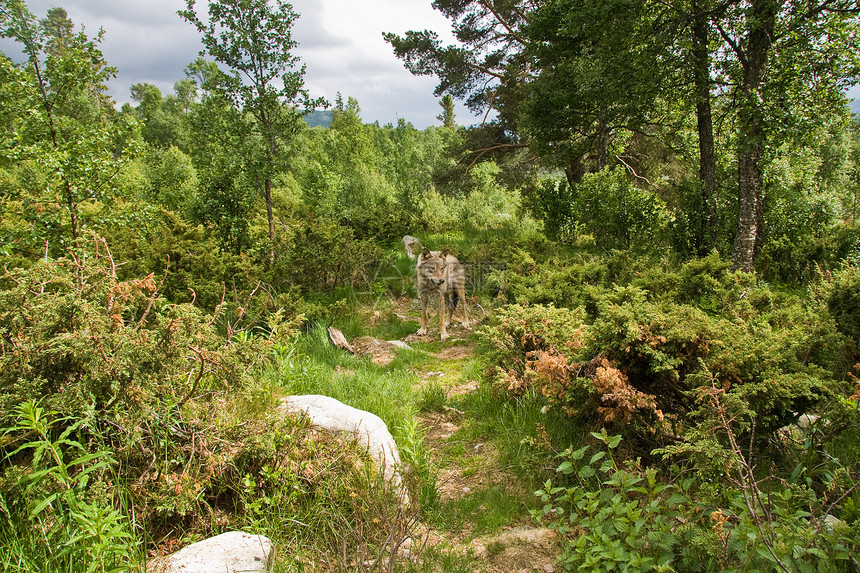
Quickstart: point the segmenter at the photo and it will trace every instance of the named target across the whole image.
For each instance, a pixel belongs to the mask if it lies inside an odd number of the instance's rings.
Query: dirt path
[[[411,334],[398,341],[381,341],[367,336],[348,341],[354,352],[370,356],[375,364],[383,366],[394,360],[397,347],[405,345],[429,353],[431,358],[415,370],[418,387],[442,388],[444,399],[437,409],[421,413],[418,417],[436,482],[437,505],[427,512],[430,523],[419,523],[402,557],[414,558],[429,550],[436,554],[453,555],[458,564],[455,570],[479,573],[553,573],[560,549],[556,533],[536,525],[523,505],[516,502],[532,495],[526,484],[504,468],[497,450],[489,436],[481,436],[470,430],[476,422],[468,408],[458,409],[457,405],[467,403],[469,396],[478,390],[478,375],[469,375],[469,365],[475,356],[476,346],[469,331],[455,321],[448,330],[451,337],[444,343],[438,343],[438,329],[423,336]],[[396,302],[392,311],[400,320],[417,322],[420,310],[416,302],[405,297]],[[500,526],[498,505],[504,504],[508,512]],[[480,321],[485,317],[475,311],[471,317]],[[416,544],[423,545],[424,551],[416,551]],[[449,570],[436,568],[444,573]]]
[[[446,506],[470,508],[479,500],[487,500],[476,506],[471,520],[455,523],[453,527],[437,526],[423,530],[429,543],[473,559],[478,571],[487,573],[536,572],[553,573],[560,549],[555,532],[536,526],[527,516],[515,520],[516,524],[503,526],[492,531],[474,531],[482,513],[491,511],[486,505],[492,498],[487,492],[501,492],[515,496],[523,496],[523,485],[517,477],[503,468],[497,451],[491,440],[471,437],[462,429],[470,423],[470,414],[449,405],[439,410],[420,414],[419,422],[424,430],[424,438],[437,478],[437,490],[442,515],[451,512]],[[462,366],[472,359],[475,351],[474,343],[457,342],[433,354],[440,362],[439,371],[420,373],[423,385],[434,381],[443,387],[449,400],[477,391],[477,380],[461,376]]]

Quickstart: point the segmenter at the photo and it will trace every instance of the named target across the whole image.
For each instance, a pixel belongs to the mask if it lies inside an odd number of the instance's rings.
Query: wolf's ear
[[[440,258],[444,260],[446,259],[449,253],[448,249],[444,249],[446,250],[441,251],[439,255]]]
[[[425,258],[431,256],[431,252],[428,248],[425,247],[422,249],[421,256]]]

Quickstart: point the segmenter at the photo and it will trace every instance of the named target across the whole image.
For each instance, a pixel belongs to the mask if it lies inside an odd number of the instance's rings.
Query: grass
[[[365,357],[356,357],[335,347],[329,342],[327,330],[324,325],[317,324],[296,342],[296,353],[299,358],[292,364],[282,364],[267,375],[276,378],[276,384],[287,394],[324,394],[356,408],[374,413],[381,418],[390,426],[401,426],[405,420],[415,416],[417,397],[413,394],[414,374],[405,368],[381,369]]]
[[[496,485],[476,489],[459,500],[441,503],[435,473],[423,432],[417,421],[418,412],[441,411],[448,405],[469,405],[469,416],[495,415],[495,409],[477,406],[464,396],[449,396],[452,387],[481,377],[482,367],[474,357],[443,361],[433,355],[451,346],[451,341],[414,344],[412,349],[396,349],[394,361],[383,368],[332,346],[325,325],[316,323],[291,344],[276,348],[276,362],[260,374],[255,384],[241,389],[226,408],[207,419],[207,409],[188,403],[182,413],[202,428],[210,424],[230,434],[213,436],[215,441],[190,445],[215,453],[226,438],[237,448],[244,448],[240,458],[225,458],[223,474],[204,487],[220,488],[216,498],[199,498],[186,521],[181,513],[165,513],[164,529],[148,540],[155,545],[166,539],[183,545],[229,528],[267,535],[277,545],[279,556],[274,571],[355,570],[360,556],[372,558],[384,547],[384,540],[404,517],[396,512],[393,494],[378,485],[376,474],[355,469],[372,467],[362,452],[289,421],[277,421],[272,409],[283,394],[323,394],[379,416],[387,425],[397,443],[406,469],[411,498],[418,500],[423,520],[452,530],[467,528],[479,535],[521,521],[526,514],[524,498]],[[402,339],[418,330],[417,320],[404,320],[397,312],[396,302],[379,295],[365,306],[339,309],[334,322],[348,337],[372,336],[381,340]],[[399,565],[404,571],[473,571],[478,561],[445,545],[421,548],[421,561]],[[456,445],[444,454],[444,463],[459,464],[466,475],[483,471],[486,461]],[[0,541],[12,554],[0,564],[0,571],[22,570],[14,565],[14,538]],[[466,423],[469,436],[489,432],[488,421]],[[422,385],[418,372],[443,372]],[[198,476],[201,489],[211,482],[202,474]],[[408,260],[395,262],[405,269],[415,264]],[[184,476],[181,466],[172,468],[173,475]],[[0,538],[14,534],[0,527]],[[502,434],[493,430],[492,440]]]
[[[514,492],[500,485],[494,485],[489,487],[478,489],[442,505],[432,518],[432,523],[436,526],[452,532],[468,532],[467,538],[471,539],[497,531],[505,527],[519,524],[529,515],[528,510],[533,504],[531,492]]]
[[[546,471],[554,469],[549,463],[554,452],[561,451],[573,444],[583,443],[589,431],[585,428],[581,428],[557,412],[545,410],[546,403],[540,395],[529,393],[515,400],[493,390],[490,382],[482,381],[476,392],[451,399],[453,406],[465,412],[468,422],[462,430],[465,440],[491,439],[500,451],[500,464],[522,478],[532,480],[539,485]]]

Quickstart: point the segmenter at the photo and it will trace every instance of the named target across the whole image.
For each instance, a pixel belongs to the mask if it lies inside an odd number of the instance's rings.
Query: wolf
[[[428,307],[433,297],[438,297],[439,305],[440,335],[442,340],[448,339],[447,327],[450,323],[458,303],[462,305],[463,313],[462,325],[466,328],[470,328],[470,324],[465,296],[465,272],[464,268],[457,258],[449,254],[447,250],[439,251],[431,251],[424,247],[418,257],[416,267],[417,279],[416,283],[419,294],[421,309],[421,324],[417,334],[422,335],[426,334],[429,325],[428,312]]]

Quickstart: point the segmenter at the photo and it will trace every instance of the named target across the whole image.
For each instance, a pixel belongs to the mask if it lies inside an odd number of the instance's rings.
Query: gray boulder
[[[333,398],[321,395],[300,395],[283,398],[281,407],[284,411],[294,413],[303,412],[310,420],[312,425],[334,434],[346,435],[366,448],[381,470],[386,481],[398,490],[402,489],[400,476],[401,464],[397,446],[382,419],[374,414],[351,407]]]
[[[264,536],[235,531],[225,533],[188,546],[171,555],[153,562],[147,567],[148,573],[231,573],[272,572],[274,563],[274,548],[270,540]]]

